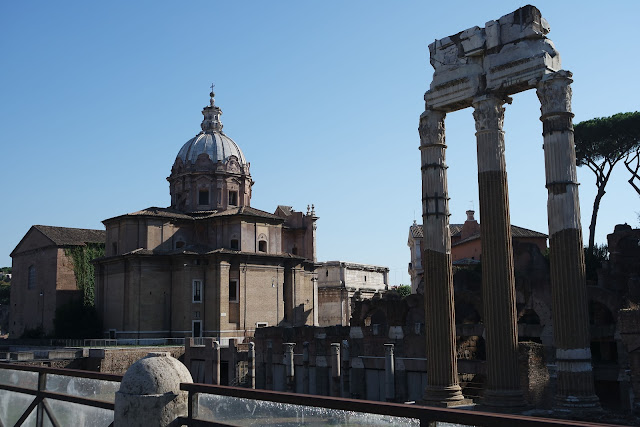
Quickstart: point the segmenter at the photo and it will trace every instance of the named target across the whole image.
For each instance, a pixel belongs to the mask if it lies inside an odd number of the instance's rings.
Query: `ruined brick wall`
[[[132,348],[104,349],[104,359],[88,358],[94,360],[87,360],[87,369],[94,370],[100,372],[115,374],[124,374],[129,367],[138,360],[144,357],[151,352],[169,352],[171,356],[182,361],[185,350],[183,345],[179,347],[158,347],[136,348]]]
[[[527,402],[537,408],[547,408],[551,406],[553,393],[550,389],[551,386],[549,373],[547,369],[544,357],[544,348],[542,344],[531,342],[519,342],[519,355],[518,357],[521,387],[524,392],[525,398]]]

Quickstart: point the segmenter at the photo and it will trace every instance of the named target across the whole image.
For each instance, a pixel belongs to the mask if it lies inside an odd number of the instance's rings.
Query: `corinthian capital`
[[[549,114],[560,113],[571,113],[571,106],[572,90],[570,86],[572,82],[572,73],[568,71],[560,71],[547,75],[537,84],[537,95],[541,104],[541,113],[543,118]]]
[[[495,130],[503,130],[504,114],[505,109],[504,109],[503,104],[511,100],[492,96],[484,96],[474,100],[473,105],[474,109],[473,114],[475,120],[476,132]]]
[[[444,144],[445,142],[445,128],[444,123],[445,113],[440,111],[432,110],[427,110],[420,116],[419,129],[421,145]]]

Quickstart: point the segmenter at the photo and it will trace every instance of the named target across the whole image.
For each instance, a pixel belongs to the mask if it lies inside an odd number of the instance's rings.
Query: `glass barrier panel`
[[[417,419],[357,412],[274,402],[209,394],[198,394],[198,412],[196,417],[203,420],[220,422],[236,426],[324,426],[328,425],[337,426],[419,426],[421,422]]]
[[[8,369],[0,369],[0,384],[9,385],[28,389],[37,390],[38,378],[38,372],[23,371]]]
[[[12,392],[4,390],[0,390],[0,420],[3,426],[13,426],[22,415],[35,398],[35,396],[19,393]],[[35,416],[36,410],[34,409],[29,417],[23,425],[35,426]]]
[[[115,402],[115,394],[118,390],[120,386],[119,382],[100,380],[96,379],[67,376],[52,374],[47,374],[46,389],[44,390],[58,393],[94,399],[109,402]]]
[[[107,427],[114,421],[114,412],[110,410],[83,405],[67,402],[49,399],[45,399],[50,407],[58,425],[80,427],[85,426],[98,427],[102,426]]]

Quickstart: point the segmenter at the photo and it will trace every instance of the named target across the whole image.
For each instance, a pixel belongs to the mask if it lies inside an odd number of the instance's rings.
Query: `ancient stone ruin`
[[[571,107],[571,72],[561,69],[559,54],[547,36],[551,28],[536,7],[528,5],[487,24],[483,28],[475,27],[436,41],[429,46],[431,63],[435,71],[430,88],[425,94],[425,112],[421,115],[419,124],[423,196],[425,322],[426,326],[428,384],[423,399],[432,404],[453,406],[466,403],[458,383],[447,181],[445,154],[445,114],[472,106],[476,127],[482,246],[482,285],[486,345],[487,381],[483,404],[490,407],[522,407],[524,403],[517,368],[517,333],[512,244],[505,159],[504,104],[512,102],[508,95],[535,88],[541,104],[544,143],[549,232],[553,318],[557,365],[556,405],[565,408],[592,408],[600,406],[594,391],[590,346],[587,295],[580,218]]]

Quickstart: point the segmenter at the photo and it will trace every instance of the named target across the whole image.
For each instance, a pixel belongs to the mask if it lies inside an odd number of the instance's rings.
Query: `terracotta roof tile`
[[[106,232],[103,230],[85,229],[37,225],[32,226],[39,231],[59,246],[72,245],[83,245],[86,243],[105,243],[106,239]]]
[[[519,238],[548,238],[546,234],[535,231],[514,225],[511,225],[511,229],[512,237]],[[423,238],[423,229],[421,224],[416,224],[411,226],[410,227],[410,232],[412,237],[417,238]],[[450,224],[450,231],[452,238],[460,234],[462,230],[463,224]],[[476,239],[480,237],[479,233],[476,233],[456,243],[455,245],[461,244],[461,243]]]

